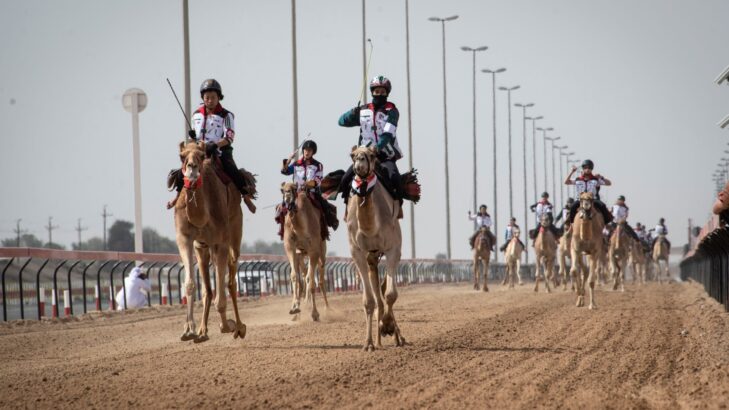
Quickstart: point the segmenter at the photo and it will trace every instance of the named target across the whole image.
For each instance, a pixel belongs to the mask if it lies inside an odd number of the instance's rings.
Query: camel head
[[[551,227],[552,223],[552,218],[550,214],[546,213],[541,215],[540,220],[540,225],[545,228]]]
[[[187,143],[181,142],[179,146],[180,148],[180,156],[182,163],[182,172],[186,180],[185,185],[188,188],[194,188],[199,186],[198,181],[201,181],[200,176],[203,163],[205,156],[204,146],[202,142],[198,143],[193,142]]]
[[[513,227],[512,230],[512,240],[518,240],[518,239],[520,235],[520,229],[517,227]]]
[[[592,213],[591,213],[593,206],[594,198],[592,193],[588,192],[584,192],[580,194],[579,200],[580,202],[579,214],[581,219],[588,219],[588,220],[592,218]]]
[[[353,170],[356,175],[364,179],[374,173],[378,162],[377,157],[377,152],[375,148],[362,146],[358,147],[353,147],[350,155],[353,162]]]
[[[283,203],[289,212],[296,212],[297,185],[291,182],[284,182],[281,186],[281,191],[283,198]]]

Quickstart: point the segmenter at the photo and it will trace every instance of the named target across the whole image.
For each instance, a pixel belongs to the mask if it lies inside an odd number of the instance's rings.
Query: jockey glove
[[[207,142],[205,146],[205,151],[208,156],[212,156],[213,154],[217,152],[218,146],[213,142]]]
[[[197,139],[195,130],[192,129],[188,131],[188,134],[189,138],[193,139],[193,140]]]

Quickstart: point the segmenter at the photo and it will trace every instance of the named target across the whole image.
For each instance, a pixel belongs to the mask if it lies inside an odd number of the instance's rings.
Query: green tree
[[[176,242],[166,237],[161,236],[157,231],[152,228],[143,228],[143,249],[145,253],[178,253],[178,248]]]
[[[134,251],[134,235],[132,231],[134,226],[132,222],[121,220],[116,220],[113,225],[109,228],[108,243],[108,248],[113,251],[130,252]]]
[[[32,234],[22,234],[20,240],[20,247],[28,247],[39,248],[43,247],[43,242],[34,235]],[[0,241],[2,247],[18,247],[17,236],[12,238],[7,238]]]
[[[72,243],[72,250],[98,251],[103,251],[104,249],[103,239],[99,237],[93,237],[88,240],[82,243],[80,249],[77,243]]]

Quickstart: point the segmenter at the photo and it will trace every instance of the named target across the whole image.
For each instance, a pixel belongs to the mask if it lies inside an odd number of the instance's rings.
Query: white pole
[[[139,138],[139,94],[135,93],[132,96],[132,116],[133,138],[133,155],[134,177],[135,205],[135,253],[143,253],[142,224],[141,193],[140,149]]]

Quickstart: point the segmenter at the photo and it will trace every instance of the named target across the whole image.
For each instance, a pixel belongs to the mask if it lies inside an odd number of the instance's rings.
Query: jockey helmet
[[[659,221],[660,224],[662,224],[666,221],[665,220],[664,218],[660,218]]]
[[[488,207],[484,204],[481,204],[479,207],[479,209],[484,208],[486,209]]]
[[[370,85],[370,89],[371,93],[375,88],[382,87],[386,89],[387,95],[389,95],[391,91],[391,83],[389,79],[383,76],[376,76],[371,80]]]
[[[213,79],[207,79],[200,85],[200,91],[201,97],[207,91],[216,91],[221,101],[223,99],[222,88],[220,84],[217,80]]]
[[[541,195],[541,198],[549,198],[549,194],[547,192],[543,192]]]
[[[625,197],[624,195],[621,195],[616,199],[620,201],[625,201]]]
[[[575,201],[574,198],[570,197],[567,200],[567,205],[571,205],[574,204]]]
[[[592,160],[588,159],[587,159],[582,162],[582,168],[589,168],[590,170],[594,169],[594,164]]]
[[[316,154],[317,150],[317,144],[312,140],[305,140],[302,146],[302,150],[309,149],[313,150],[313,154]]]

